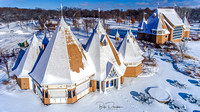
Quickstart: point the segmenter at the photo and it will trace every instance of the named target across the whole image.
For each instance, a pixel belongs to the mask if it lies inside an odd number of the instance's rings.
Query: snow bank
[[[27,34],[32,34],[27,32],[26,33],[20,30],[16,30],[18,31],[13,32],[17,34],[22,34],[26,35]]]

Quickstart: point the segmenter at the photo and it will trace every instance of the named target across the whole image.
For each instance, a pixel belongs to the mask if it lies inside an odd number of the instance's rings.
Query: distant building
[[[138,33],[137,38],[143,40],[145,40],[156,43],[157,44],[163,44],[167,41],[179,42],[180,41],[185,37],[189,37],[190,29],[190,25],[185,16],[182,21],[182,19],[181,19],[175,10],[176,9],[170,8],[157,8],[153,14],[149,17],[147,22],[143,16],[143,19],[139,25],[138,28]]]

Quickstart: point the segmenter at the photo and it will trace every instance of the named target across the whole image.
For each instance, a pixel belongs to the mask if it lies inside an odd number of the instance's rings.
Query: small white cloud
[[[139,5],[149,5],[151,3],[143,2],[137,2],[134,4]]]

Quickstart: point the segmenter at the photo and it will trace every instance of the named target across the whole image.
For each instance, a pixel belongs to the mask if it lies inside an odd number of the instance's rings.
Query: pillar
[[[104,93],[106,93],[106,81],[103,81],[103,85]]]
[[[99,81],[99,90],[101,94],[102,92],[102,86],[101,85],[102,81]]]
[[[117,86],[118,84],[117,89],[120,90],[121,83],[121,79],[120,78],[116,79],[118,80],[118,82]]]

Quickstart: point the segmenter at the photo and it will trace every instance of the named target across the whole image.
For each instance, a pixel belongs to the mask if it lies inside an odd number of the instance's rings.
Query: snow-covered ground
[[[43,104],[38,96],[34,94],[34,92],[30,90],[22,90],[13,82],[11,86],[0,84],[0,112],[17,112],[15,111],[26,112],[28,111],[33,112],[63,112],[67,111],[71,112],[82,111],[80,112],[101,111],[114,111],[127,112],[131,111],[142,112],[172,112],[175,110],[170,109],[168,105],[160,103],[155,100],[150,104],[143,104],[139,102],[134,99],[135,94],[140,92],[145,93],[148,88],[153,87],[158,87],[168,92],[170,96],[173,100],[181,102],[186,107],[188,112],[193,112],[200,111],[200,106],[191,103],[185,100],[185,94],[192,94],[196,99],[200,100],[200,87],[190,82],[198,81],[190,77],[186,76],[181,73],[176,71],[173,66],[170,62],[163,61],[163,56],[154,55],[159,68],[158,74],[148,77],[126,78],[122,86],[120,90],[114,89],[108,90],[106,94],[97,92],[91,93],[87,95],[74,104],[52,104],[47,106]],[[29,29],[28,32],[25,26],[22,30],[21,27],[16,25],[16,23],[12,23],[10,26],[10,30],[14,33],[10,33],[6,25],[0,26],[0,48],[5,48],[9,49],[16,48],[18,43],[30,38],[33,34],[34,30]],[[189,42],[188,45],[189,49],[188,54],[189,54],[200,59],[200,53],[199,49],[200,45],[200,41],[198,42]],[[79,34],[74,31],[77,37],[81,43],[85,44],[88,38],[86,33],[82,30]],[[169,80],[176,80],[182,84],[187,84],[187,89],[181,89],[171,85]],[[125,28],[129,29],[128,25],[119,25],[109,20],[111,27],[116,29]],[[6,75],[0,71],[0,80],[5,79]],[[43,38],[43,34],[38,34],[39,38]],[[66,21],[70,24],[70,19]],[[115,108],[109,108],[113,106]]]

